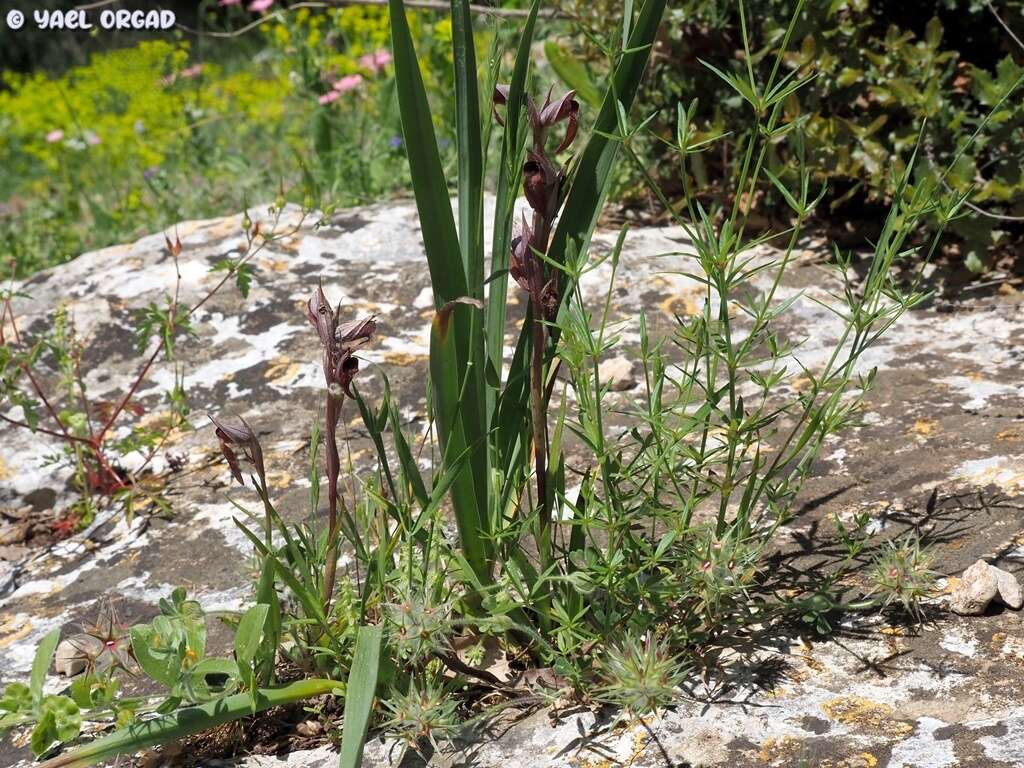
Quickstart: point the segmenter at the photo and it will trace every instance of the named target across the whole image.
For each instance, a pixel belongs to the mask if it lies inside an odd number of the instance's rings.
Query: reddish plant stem
[[[27,423],[12,419],[0,413],[0,420],[17,427],[73,442],[83,443],[91,446],[93,442],[86,438],[80,437],[47,429],[42,427],[36,426],[33,430],[33,427]]]
[[[530,254],[529,258],[536,259],[536,269],[531,271],[530,290],[532,307],[531,318],[532,349],[530,370],[531,428],[533,433],[536,482],[539,510],[539,526],[543,536],[550,523],[550,515],[547,482],[547,456],[548,444],[544,371],[544,361],[547,332],[544,322],[544,306],[545,264],[536,254]],[[551,227],[560,194],[556,183],[545,212],[533,211],[533,237],[528,247],[540,254],[547,254]]]
[[[325,420],[327,429],[325,437],[327,450],[326,460],[328,480],[328,536],[323,591],[322,596],[326,613],[328,611],[332,597],[335,583],[338,554],[337,542],[338,528],[338,484],[340,473],[340,458],[336,431],[340,415],[341,397],[337,397],[328,391],[326,395],[326,407]]]

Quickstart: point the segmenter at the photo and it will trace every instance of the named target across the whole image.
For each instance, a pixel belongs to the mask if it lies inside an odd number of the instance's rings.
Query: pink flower
[[[219,0],[218,5],[224,7],[241,4],[241,0]]]
[[[360,66],[371,71],[375,74],[382,70],[392,62],[393,58],[390,52],[385,49],[379,49],[373,53],[367,54],[359,58],[358,62]]]
[[[333,87],[336,92],[343,93],[356,89],[360,86],[364,79],[360,74],[353,74],[344,77],[335,83]]]
[[[341,94],[336,90],[332,90],[320,96],[318,99],[319,104],[326,105],[334,101],[339,98]]]
[[[54,129],[46,134],[45,139],[48,143],[55,143],[59,142],[64,139],[65,134],[63,130],[59,129]]]
[[[204,66],[201,62],[183,70],[179,73],[179,77],[186,78],[193,78],[197,77],[202,73]]]
[[[274,0],[253,0],[248,6],[248,10],[254,12],[264,12],[274,4]]]
[[[87,144],[91,146],[96,146],[101,144],[101,140],[99,136],[94,132],[90,130],[86,130],[84,133],[84,138]]]

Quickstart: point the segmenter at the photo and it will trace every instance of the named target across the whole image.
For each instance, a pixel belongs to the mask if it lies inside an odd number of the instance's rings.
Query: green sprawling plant
[[[779,320],[803,297],[783,286],[803,225],[818,202],[806,162],[792,188],[765,168],[772,148],[784,142],[802,159],[804,123],[783,109],[809,81],[785,64],[792,23],[771,60],[756,61],[748,49],[736,70],[712,70],[745,100],[753,130],[747,131],[738,190],[726,207],[708,209],[688,191],[688,216],[677,216],[692,245],[672,263],[704,293],[702,307],[657,338],[654,318],[637,319],[643,379],[638,395],[624,400],[603,380],[600,361],[623,343],[625,323],[612,316],[612,298],[628,231],[603,256],[591,253],[590,242],[619,154],[642,170],[634,145],[649,119],[633,124],[631,106],[665,7],[664,0],[626,5],[611,79],[579,155],[566,157],[587,117],[573,94],[533,100],[529,59],[540,0],[529,9],[507,87],[497,55],[481,90],[468,3],[451,0],[458,161],[458,214],[453,213],[415,50],[401,0],[390,0],[396,86],[434,296],[429,369],[432,427],[419,446],[405,434],[386,377],[379,402],[370,402],[357,388],[358,350],[378,332],[373,318],[346,317],[319,287],[307,303],[307,317],[323,346],[324,418],[310,438],[310,519],[290,525],[275,505],[256,431],[245,422],[216,418],[216,433],[232,473],[241,484],[245,464],[262,507],[237,519],[256,552],[255,606],[228,618],[236,630],[233,658],[207,658],[203,608],[177,591],[151,623],[130,629],[133,663],[168,694],[125,707],[102,679],[88,685],[98,698],[71,702],[92,719],[130,709],[131,724],[48,763],[81,766],[310,696],[344,696],[342,767],[358,765],[367,730],[374,721],[413,748],[456,734],[460,718],[487,692],[542,701],[559,693],[641,714],[673,702],[691,668],[734,640],[794,614],[826,631],[831,612],[901,604],[914,611],[929,591],[928,557],[910,541],[875,558],[873,589],[851,598],[841,580],[864,560],[864,520],[835,524],[847,556],[805,584],[781,583],[765,566],[780,526],[792,519],[794,501],[825,440],[855,422],[875,372],[859,368],[864,352],[924,296],[919,276],[900,281],[894,267],[918,250],[913,237],[924,219],[954,220],[965,199],[913,178],[914,156],[894,181],[896,193],[873,253],[862,258],[836,252],[841,289],[823,303],[841,319],[842,332],[822,364],[800,365],[801,346],[782,332]],[[71,705],[9,688],[6,724],[36,723],[40,754],[78,733]],[[776,236],[747,236],[749,209],[743,206],[764,175],[793,209],[795,225]],[[351,400],[376,450],[376,465],[365,475],[343,464],[336,430]],[[679,108],[673,147],[683,167],[711,144],[693,133],[693,105]],[[501,128],[489,258],[484,225],[487,144]],[[600,265],[612,274],[602,304],[589,307],[581,282]],[[509,276],[527,300],[522,318],[509,314]],[[320,447],[326,467],[327,525],[321,525]],[[502,351],[509,326],[519,333],[510,359]],[[55,640],[46,641],[36,667],[45,671]],[[515,221],[520,188],[530,211]],[[937,235],[925,247],[925,263],[936,247]]]

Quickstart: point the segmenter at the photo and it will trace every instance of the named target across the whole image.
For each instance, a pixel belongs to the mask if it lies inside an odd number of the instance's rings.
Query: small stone
[[[86,668],[86,660],[79,646],[73,639],[69,638],[60,642],[57,647],[54,658],[54,668],[58,674],[70,677],[78,674]]]
[[[24,546],[4,545],[0,545],[0,561],[4,561],[17,563],[27,558],[30,553],[29,548]]]
[[[602,361],[599,365],[599,374],[602,384],[608,386],[614,391],[626,391],[637,387],[637,382],[633,374],[633,363],[625,357],[619,356]]]
[[[296,732],[301,736],[309,738],[318,736],[323,732],[323,726],[319,721],[313,720],[307,720],[300,723],[296,726]]]
[[[6,525],[0,528],[0,545],[13,545],[20,544],[26,540],[31,526],[29,522],[25,521]]]
[[[998,588],[996,576],[991,566],[983,560],[980,559],[962,573],[960,582],[954,590],[951,596],[950,607],[952,611],[961,615],[981,615],[998,592]]]
[[[1016,577],[1012,574],[1006,571],[990,565],[996,579],[998,592],[998,597],[1003,604],[1012,609],[1017,610],[1021,608],[1024,603],[1021,587]]]

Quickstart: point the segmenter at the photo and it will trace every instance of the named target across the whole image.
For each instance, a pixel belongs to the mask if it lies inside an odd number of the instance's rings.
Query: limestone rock
[[[990,565],[983,560],[979,559],[962,573],[961,580],[952,593],[950,605],[953,612],[963,615],[981,615],[998,592],[998,586],[996,578]]]
[[[637,382],[633,374],[634,363],[621,355],[602,361],[599,365],[599,375],[603,384],[608,386],[614,391],[627,391],[637,387]]]
[[[1017,610],[1021,608],[1024,603],[1021,587],[1016,577],[1012,574],[1004,570],[991,566],[996,578],[998,591],[998,597],[1002,603],[1012,609]]]

